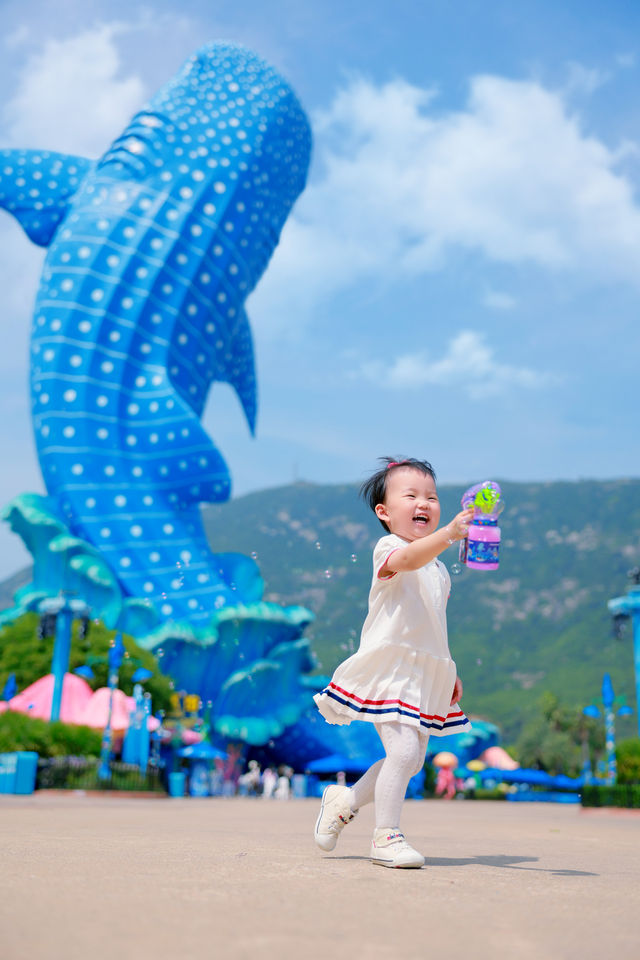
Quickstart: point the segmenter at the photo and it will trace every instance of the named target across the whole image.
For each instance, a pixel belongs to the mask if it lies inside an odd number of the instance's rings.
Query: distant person
[[[248,764],[248,768],[246,772],[239,777],[238,784],[241,791],[250,796],[258,796],[261,780],[261,773],[259,763],[255,760],[250,760]]]
[[[263,790],[262,795],[264,799],[272,799],[276,788],[278,778],[276,772],[271,767],[267,767],[263,772],[262,777],[262,786]]]
[[[278,776],[276,786],[273,795],[275,799],[282,800],[288,800],[290,797],[290,780],[288,776],[283,773]]]
[[[387,756],[371,766],[353,787],[330,785],[325,789],[315,829],[315,842],[325,852],[334,849],[341,831],[363,805],[375,801],[375,827],[371,849],[371,862],[388,867],[420,868],[425,858],[408,844],[400,830],[401,810],[409,779],[423,768],[429,735],[445,735],[469,729],[469,722],[457,703],[462,695],[462,684],[448,649],[446,607],[451,582],[445,566],[436,558],[452,544],[466,536],[474,509],[462,510],[446,526],[439,529],[440,509],[434,471],[428,462],[414,459],[396,460],[380,458],[384,466],[362,485],[360,492],[387,532],[373,548],[373,576],[368,609],[358,651],[337,668],[329,685],[314,698],[323,717],[332,724],[348,724],[354,719],[374,723]]]
[[[443,767],[438,772],[436,780],[435,791],[435,796],[442,796],[449,800],[455,798],[458,788],[462,786],[461,781],[457,779],[453,770],[449,768]]]

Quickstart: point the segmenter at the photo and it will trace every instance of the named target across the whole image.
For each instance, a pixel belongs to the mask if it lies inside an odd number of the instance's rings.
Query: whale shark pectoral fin
[[[87,175],[95,166],[95,162],[82,157],[57,153],[49,151],[5,149],[0,151],[0,206],[15,217],[33,242],[40,246],[47,247],[68,210],[69,202]]]
[[[222,378],[234,388],[243,408],[252,436],[255,432],[257,408],[257,397],[253,342],[249,321],[244,309],[240,308],[236,325],[231,337],[230,358],[225,369],[225,374]]]

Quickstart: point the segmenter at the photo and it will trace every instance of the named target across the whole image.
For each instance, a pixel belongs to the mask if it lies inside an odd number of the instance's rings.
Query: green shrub
[[[465,799],[488,800],[497,800],[501,801],[506,800],[507,792],[499,787],[492,788],[492,789],[480,787],[474,791],[465,793]]]
[[[617,782],[621,784],[640,783],[640,738],[630,738],[619,742],[616,749],[617,771]]]
[[[582,807],[609,807],[640,808],[640,784],[616,784],[612,786],[598,785],[585,785],[582,789]]]
[[[0,628],[0,691],[11,673],[15,673],[18,690],[22,690],[40,678],[50,673],[54,642],[52,637],[38,639],[39,614],[28,613]],[[160,673],[155,655],[138,646],[133,638],[125,634],[123,638],[126,654],[119,671],[119,686],[127,695],[131,695],[134,685],[132,676],[139,665],[151,670],[153,676],[144,682],[144,689],[151,694],[153,711],[169,710],[171,701],[171,678]],[[107,655],[116,631],[107,629],[103,623],[95,620],[90,622],[88,636],[79,638],[79,620],[73,626],[69,667],[69,673],[82,665],[89,664],[94,672],[94,679],[89,682],[93,690],[107,685],[108,677]]]
[[[35,751],[43,758],[72,755],[81,756],[99,756],[102,736],[100,732],[87,727],[65,724],[61,722],[50,723],[27,715],[11,711],[0,714],[0,752]]]

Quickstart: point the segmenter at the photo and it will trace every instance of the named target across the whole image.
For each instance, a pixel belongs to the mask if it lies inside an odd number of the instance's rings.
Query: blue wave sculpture
[[[35,307],[31,351],[31,386],[36,447],[49,497],[26,494],[10,503],[3,514],[34,555],[34,581],[16,595],[16,607],[5,615],[5,621],[62,588],[76,590],[109,625],[132,632],[146,647],[164,655],[163,668],[188,690],[211,702],[216,732],[262,744],[294,722],[311,700],[300,675],[312,667],[307,640],[299,637],[312,615],[300,608],[261,603],[263,584],[255,561],[239,554],[212,554],[202,524],[198,504],[228,499],[231,479],[224,460],[199,423],[212,381],[225,381],[235,388],[253,432],[256,414],[256,384],[251,333],[243,304],[265,269],[293,203],[305,185],[311,146],[309,123],[293,92],[273,68],[249,51],[224,42],[202,47],[136,116],[99,161],[34,150],[0,150],[0,205],[15,216],[33,242],[48,249]]]
[[[262,586],[252,559],[234,554],[221,559],[210,552],[199,513],[199,503],[226,500],[231,490],[226,463],[199,423],[212,381],[224,381],[234,386],[253,431],[256,413],[256,388],[251,334],[243,303],[268,263],[290,209],[305,183],[311,144],[309,123],[293,92],[276,71],[251,52],[224,42],[203,46],[141,111],[98,162],[41,151],[0,150],[0,204],[17,218],[31,239],[48,250],[35,308],[31,352],[31,384],[36,446],[46,486],[73,535],[98,548],[127,595],[149,599],[162,617],[204,624],[213,610],[246,598],[237,594],[237,581],[251,583],[252,601]]]

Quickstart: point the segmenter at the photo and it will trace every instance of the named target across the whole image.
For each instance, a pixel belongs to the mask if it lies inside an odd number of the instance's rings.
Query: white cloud
[[[252,315],[269,327],[290,316],[291,303],[295,301],[297,314],[312,314],[331,294],[364,280],[393,283],[404,275],[437,270],[456,247],[471,250],[493,262],[534,264],[546,270],[569,271],[587,282],[620,280],[637,286],[640,242],[640,210],[634,200],[633,184],[616,167],[620,155],[582,130],[579,119],[570,113],[563,95],[532,81],[515,81],[493,76],[477,76],[472,80],[468,105],[461,111],[436,111],[433,92],[397,80],[379,87],[360,77],[338,92],[330,107],[315,118],[316,174],[286,226],[271,269],[258,288],[251,306]]]
[[[145,88],[140,78],[134,75],[120,77],[121,62],[114,40],[117,35],[127,29],[124,25],[113,23],[101,25],[63,40],[49,39],[41,49],[27,58],[20,74],[16,91],[3,109],[4,145],[28,148],[44,148],[91,157],[99,157],[145,99]]]
[[[624,52],[616,55],[615,60],[618,66],[624,69],[631,69],[635,67],[636,63],[636,55],[631,52]]]
[[[495,290],[487,290],[483,298],[484,305],[492,309],[504,311],[512,310],[517,305],[517,301],[514,297],[507,293]]]
[[[487,346],[482,335],[474,331],[462,331],[451,340],[444,355],[439,359],[433,359],[424,352],[404,354],[384,362],[366,362],[352,375],[372,381],[381,387],[396,390],[416,389],[426,386],[450,386],[463,389],[473,398],[480,398],[502,393],[510,387],[531,389],[543,386],[550,382],[550,375],[525,368],[502,363],[495,359],[493,349]]]
[[[565,93],[570,96],[574,94],[591,96],[597,89],[603,86],[610,80],[611,76],[608,72],[603,71],[596,68],[588,68],[577,62],[570,62],[568,65],[568,77],[565,89]]]

